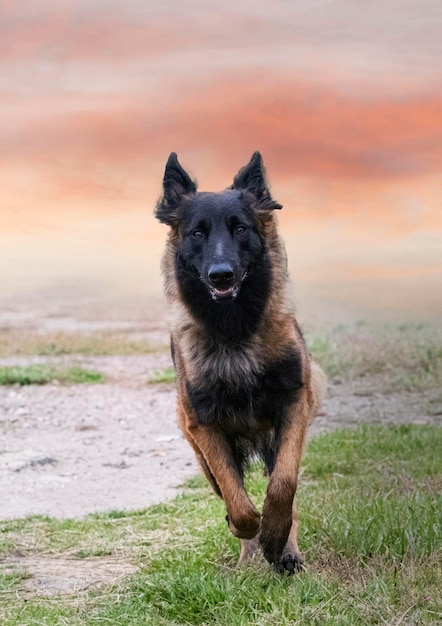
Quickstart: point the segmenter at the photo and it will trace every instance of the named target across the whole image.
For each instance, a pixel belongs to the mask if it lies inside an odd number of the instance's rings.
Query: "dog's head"
[[[243,283],[258,264],[266,247],[263,235],[265,224],[272,220],[272,211],[283,207],[272,199],[267,183],[261,155],[256,151],[248,164],[238,171],[230,187],[220,193],[197,192],[197,185],[179,163],[176,153],[171,153],[167,162],[163,182],[163,195],[157,204],[156,218],[171,227],[176,245],[176,260],[177,270],[198,279],[205,285],[212,299],[218,302],[228,302],[236,299]]]

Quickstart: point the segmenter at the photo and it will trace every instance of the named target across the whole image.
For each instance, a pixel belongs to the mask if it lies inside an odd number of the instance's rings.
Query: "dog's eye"
[[[203,237],[203,232],[200,230],[196,230],[192,232],[193,237],[198,239]]]
[[[237,235],[241,235],[245,233],[247,229],[246,228],[244,225],[238,225],[235,229],[235,234]]]

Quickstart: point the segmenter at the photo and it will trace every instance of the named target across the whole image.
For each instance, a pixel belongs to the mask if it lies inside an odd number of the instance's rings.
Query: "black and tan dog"
[[[171,227],[162,266],[171,314],[171,349],[177,373],[179,423],[214,490],[224,499],[230,531],[242,540],[240,562],[251,560],[260,543],[267,560],[281,572],[301,569],[302,561],[297,542],[298,519],[294,503],[300,460],[308,424],[318,410],[325,382],[322,372],[311,360],[287,296],[287,275],[285,249],[277,233],[274,211],[283,207],[272,199],[266,180],[261,155],[255,151],[249,163],[238,172],[231,187],[219,193],[197,192],[196,184],[181,166],[173,152],[168,159],[163,182],[163,194],[157,205],[156,218]],[[248,462],[255,457],[262,457],[268,470],[269,480],[262,516],[245,492],[243,478]]]

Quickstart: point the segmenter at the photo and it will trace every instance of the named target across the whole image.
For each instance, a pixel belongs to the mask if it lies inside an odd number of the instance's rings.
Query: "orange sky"
[[[221,3],[131,0],[45,0],[27,3],[0,0],[0,295],[63,284],[102,284],[110,291],[126,290],[160,294],[158,264],[166,230],[151,217],[167,156],[172,149],[204,189],[223,189],[256,148],[263,154],[275,197],[285,206],[279,220],[288,248],[291,271],[306,310],[337,305],[361,315],[368,308],[378,311],[410,307],[409,315],[437,317],[442,311],[442,17],[439,0],[380,0],[369,2],[310,0],[286,1],[242,0]]]

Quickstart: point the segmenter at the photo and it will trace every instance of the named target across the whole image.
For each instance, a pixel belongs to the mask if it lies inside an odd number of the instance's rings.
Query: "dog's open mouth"
[[[248,271],[244,271],[241,277],[240,284],[227,284],[215,286],[209,284],[209,289],[211,296],[214,301],[223,301],[228,302],[236,299],[239,293],[241,285],[248,275]]]
[[[213,300],[234,300],[237,296],[240,289],[236,286],[230,286],[226,288],[215,287],[211,286],[210,289],[211,296]]]

